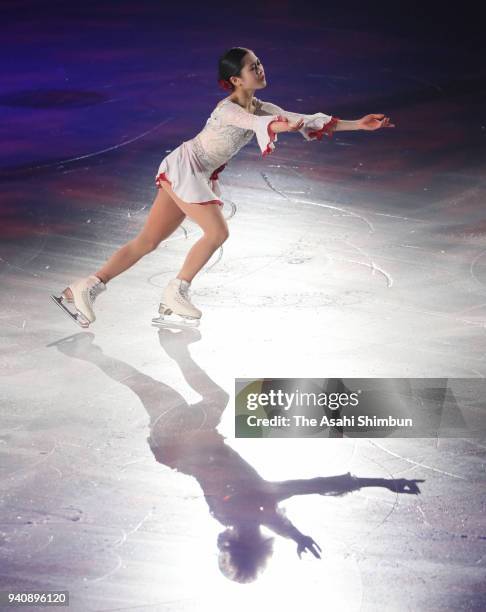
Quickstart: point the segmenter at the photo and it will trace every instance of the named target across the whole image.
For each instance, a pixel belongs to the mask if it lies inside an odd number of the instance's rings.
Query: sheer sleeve
[[[321,140],[324,133],[331,138],[339,118],[321,113],[317,113],[312,115],[308,115],[286,111],[274,104],[269,102],[260,101],[259,107],[264,115],[273,115],[277,113],[291,121],[295,121],[301,118],[304,118],[304,125],[299,131],[306,140]]]
[[[263,156],[272,152],[275,148],[274,142],[278,140],[277,135],[271,128],[271,123],[275,121],[289,121],[278,113],[261,116],[252,114],[246,111],[237,104],[229,102],[220,106],[219,115],[221,121],[223,125],[229,125],[241,128],[247,130],[251,130],[255,132],[259,146]]]

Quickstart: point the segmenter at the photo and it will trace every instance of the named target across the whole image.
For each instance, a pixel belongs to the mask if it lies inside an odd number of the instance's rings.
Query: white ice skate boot
[[[51,294],[51,297],[62,309],[65,313],[79,325],[84,328],[89,327],[90,323],[94,322],[96,318],[93,308],[94,302],[97,296],[102,292],[106,290],[106,286],[97,276],[89,276],[89,277],[77,280],[67,287],[59,297]],[[76,312],[68,308],[65,303],[73,304]]]
[[[200,325],[198,324],[203,313],[190,302],[188,295],[190,282],[177,278],[170,281],[163,292],[161,302],[159,306],[159,312],[160,316],[152,319],[152,323],[156,325],[162,325],[166,323],[172,323],[184,325],[195,326]]]

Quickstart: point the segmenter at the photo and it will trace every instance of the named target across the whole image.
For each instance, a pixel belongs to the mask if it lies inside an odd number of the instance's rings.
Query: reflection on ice
[[[192,357],[188,347],[201,339],[200,330],[193,328],[174,330],[162,328],[158,332],[160,343],[165,352],[177,365],[188,384],[203,398],[191,405],[173,388],[138,371],[127,363],[104,354],[91,333],[80,333],[50,344],[65,355],[77,359],[88,361],[100,368],[109,377],[126,386],[138,396],[150,418],[149,446],[158,462],[195,479],[202,490],[211,515],[225,528],[217,537],[219,569],[226,578],[239,583],[252,583],[264,573],[274,551],[273,534],[294,541],[295,551],[300,559],[304,555],[321,561],[321,555],[328,556],[324,544],[320,545],[307,531],[303,532],[291,521],[279,504],[283,501],[295,496],[319,495],[339,497],[366,487],[384,488],[396,494],[419,494],[418,480],[359,477],[350,473],[334,476],[318,476],[311,478],[284,480],[268,480],[262,477],[254,467],[231,447],[217,428],[230,396],[207,375]],[[305,516],[301,516],[297,522],[306,525]]]

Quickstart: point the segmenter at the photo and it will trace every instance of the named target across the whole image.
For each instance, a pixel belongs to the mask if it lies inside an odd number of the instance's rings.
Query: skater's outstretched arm
[[[418,484],[425,480],[392,479],[359,477],[354,476],[349,472],[341,475],[271,482],[272,494],[277,503],[292,496],[315,494],[331,496],[341,496],[365,487],[373,487],[386,488],[393,492],[404,494],[420,494],[420,489]]]
[[[278,114],[281,118],[293,123],[300,120],[303,123],[295,130],[288,131],[299,131],[306,140],[322,139],[323,133],[330,137],[335,130],[340,118],[322,113],[318,113],[310,115],[288,111],[271,102],[260,101],[258,112],[265,116]],[[278,123],[276,125],[278,130]]]
[[[380,113],[377,114],[369,114],[362,117],[362,118],[355,121],[343,121],[341,127],[338,123],[336,130],[358,129],[372,131],[381,128],[392,128],[396,125],[390,122],[390,118]],[[351,127],[347,127],[348,124],[356,124],[357,128]]]
[[[309,536],[305,535],[298,530],[286,516],[283,510],[277,508],[269,513],[265,513],[261,523],[276,533],[284,537],[293,539],[297,544],[297,553],[300,559],[303,552],[309,551],[317,558],[321,558],[320,553],[322,550],[318,544]]]
[[[367,130],[375,130],[382,127],[395,127],[395,124],[390,123],[390,119],[382,114],[369,114],[360,119],[354,120],[346,120],[333,116],[322,113],[317,113],[309,115],[287,111],[275,104],[270,102],[261,102],[261,112],[265,115],[274,115],[278,114],[290,121],[295,121],[301,118],[304,118],[304,124],[299,130],[306,140],[320,139],[324,133],[330,137],[334,131]]]

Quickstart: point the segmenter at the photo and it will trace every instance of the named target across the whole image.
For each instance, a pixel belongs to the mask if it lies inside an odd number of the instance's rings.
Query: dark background
[[[483,19],[473,4],[356,2],[318,3],[289,1],[185,3],[140,0],[129,2],[3,2],[1,34],[0,131],[0,238],[28,236],[44,225],[64,231],[75,219],[78,209],[93,206],[140,208],[154,198],[154,176],[161,159],[183,141],[192,138],[201,129],[215,104],[227,94],[217,86],[217,59],[228,47],[241,46],[251,47],[264,63],[268,86],[256,95],[288,110],[310,114],[320,111],[349,120],[374,111],[387,114],[396,124],[396,131],[382,130],[372,135],[354,132],[337,136],[344,146],[298,147],[298,154],[303,173],[315,163],[326,163],[328,184],[344,179],[340,171],[359,166],[366,146],[366,161],[384,177],[380,187],[405,194],[411,206],[416,192],[424,197],[423,187],[438,180],[439,190],[446,172],[463,189],[464,176],[474,186],[482,174],[486,128],[484,124],[485,81]],[[271,163],[295,160],[294,140],[282,136]],[[258,148],[253,141],[238,157],[236,163],[255,157]]]

